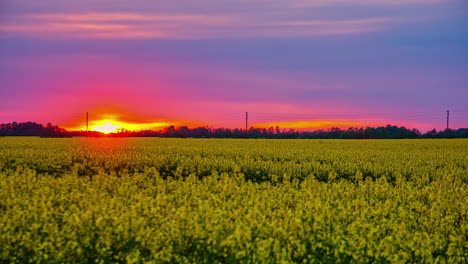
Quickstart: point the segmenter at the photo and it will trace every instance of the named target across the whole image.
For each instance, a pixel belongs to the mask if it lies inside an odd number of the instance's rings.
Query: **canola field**
[[[0,263],[468,263],[468,140],[299,140],[221,139],[91,138],[53,139],[0,137]]]

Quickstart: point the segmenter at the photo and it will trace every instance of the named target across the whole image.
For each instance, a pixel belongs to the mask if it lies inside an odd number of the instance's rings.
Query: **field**
[[[117,139],[84,139],[0,138],[0,262],[5,263],[336,263],[468,263],[468,140],[289,140],[169,139],[133,138]]]

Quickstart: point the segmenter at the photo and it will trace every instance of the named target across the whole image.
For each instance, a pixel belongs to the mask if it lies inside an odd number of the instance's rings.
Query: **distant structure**
[[[248,129],[248,112],[246,112],[245,115],[245,131],[249,130]]]
[[[90,113],[86,112],[86,138],[88,136],[89,128],[89,114]]]
[[[448,109],[447,111],[447,126],[446,128],[448,131],[449,127],[449,119],[450,113]]]

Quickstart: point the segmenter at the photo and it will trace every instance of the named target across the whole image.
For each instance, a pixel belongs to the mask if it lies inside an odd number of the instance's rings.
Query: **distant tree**
[[[200,127],[191,130],[191,137],[198,138],[207,138],[211,136],[209,135],[213,133],[208,129],[205,127]],[[215,134],[214,132],[213,135]]]
[[[169,126],[171,127],[168,127],[164,133],[165,136],[168,137],[174,137],[175,135],[176,130],[174,126]]]
[[[313,131],[299,131],[291,129],[280,129],[279,127],[261,128],[251,128],[247,131],[239,129],[199,127],[191,129],[186,126],[179,127],[171,126],[157,131],[151,130],[140,131],[136,132],[123,129],[118,129],[115,133],[105,134],[101,132],[93,131],[75,131],[69,132],[64,129],[49,123],[44,126],[40,124],[32,122],[26,122],[22,123],[12,122],[14,123],[0,124],[0,136],[30,136],[53,137],[90,136],[91,137],[171,137],[216,138],[252,138],[305,139],[335,139],[339,138],[344,139],[390,139],[413,138],[468,138],[468,129],[466,128],[455,130],[448,129],[443,131],[432,130],[424,134],[416,129],[411,129],[389,125],[382,127],[352,127],[345,130],[338,128],[332,128],[328,130],[321,129]]]
[[[49,123],[45,126],[34,122],[26,122],[22,123],[12,122],[14,123],[2,124],[0,126],[0,136],[30,136],[53,137],[65,137],[70,136],[69,132],[57,126],[55,126]]]

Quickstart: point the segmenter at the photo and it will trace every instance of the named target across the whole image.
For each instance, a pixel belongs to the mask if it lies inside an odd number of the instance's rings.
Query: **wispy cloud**
[[[452,0],[294,0],[290,2],[292,6],[300,8],[309,7],[334,6],[338,5],[367,6],[390,6],[401,5],[399,6],[406,5],[429,5],[447,2],[454,1]]]
[[[111,12],[104,13],[83,13],[61,14],[42,14],[30,15],[28,18],[43,21],[54,21],[71,22],[82,21],[105,22],[176,22],[205,23],[221,23],[226,22],[226,18],[219,15],[197,15],[175,14],[154,14],[156,15],[139,13],[109,13]]]
[[[415,15],[399,15],[393,12],[371,12],[376,9],[385,9],[392,6],[404,7],[409,6],[413,11],[421,7],[460,0],[290,0],[286,1],[266,0],[195,0],[161,1],[135,0],[131,2],[124,0],[82,0],[72,6],[60,0],[45,0],[41,1],[25,0],[7,0],[5,10],[16,10],[17,12],[5,12],[5,16],[0,22],[0,36],[28,36],[46,38],[131,39],[214,39],[247,38],[262,38],[266,37],[281,38],[361,34],[385,30],[393,26],[415,20]]]
[[[128,38],[181,39],[246,38],[271,37],[297,37],[353,34],[371,32],[381,30],[401,21],[388,17],[383,17],[351,19],[316,19],[281,17],[273,15],[267,15],[255,17],[237,14],[221,15],[191,15],[169,14],[119,13],[107,13],[38,14],[26,15],[17,18],[14,23],[5,23],[0,26],[0,31],[10,35],[28,35],[36,37],[75,38],[95,38],[124,39]]]

